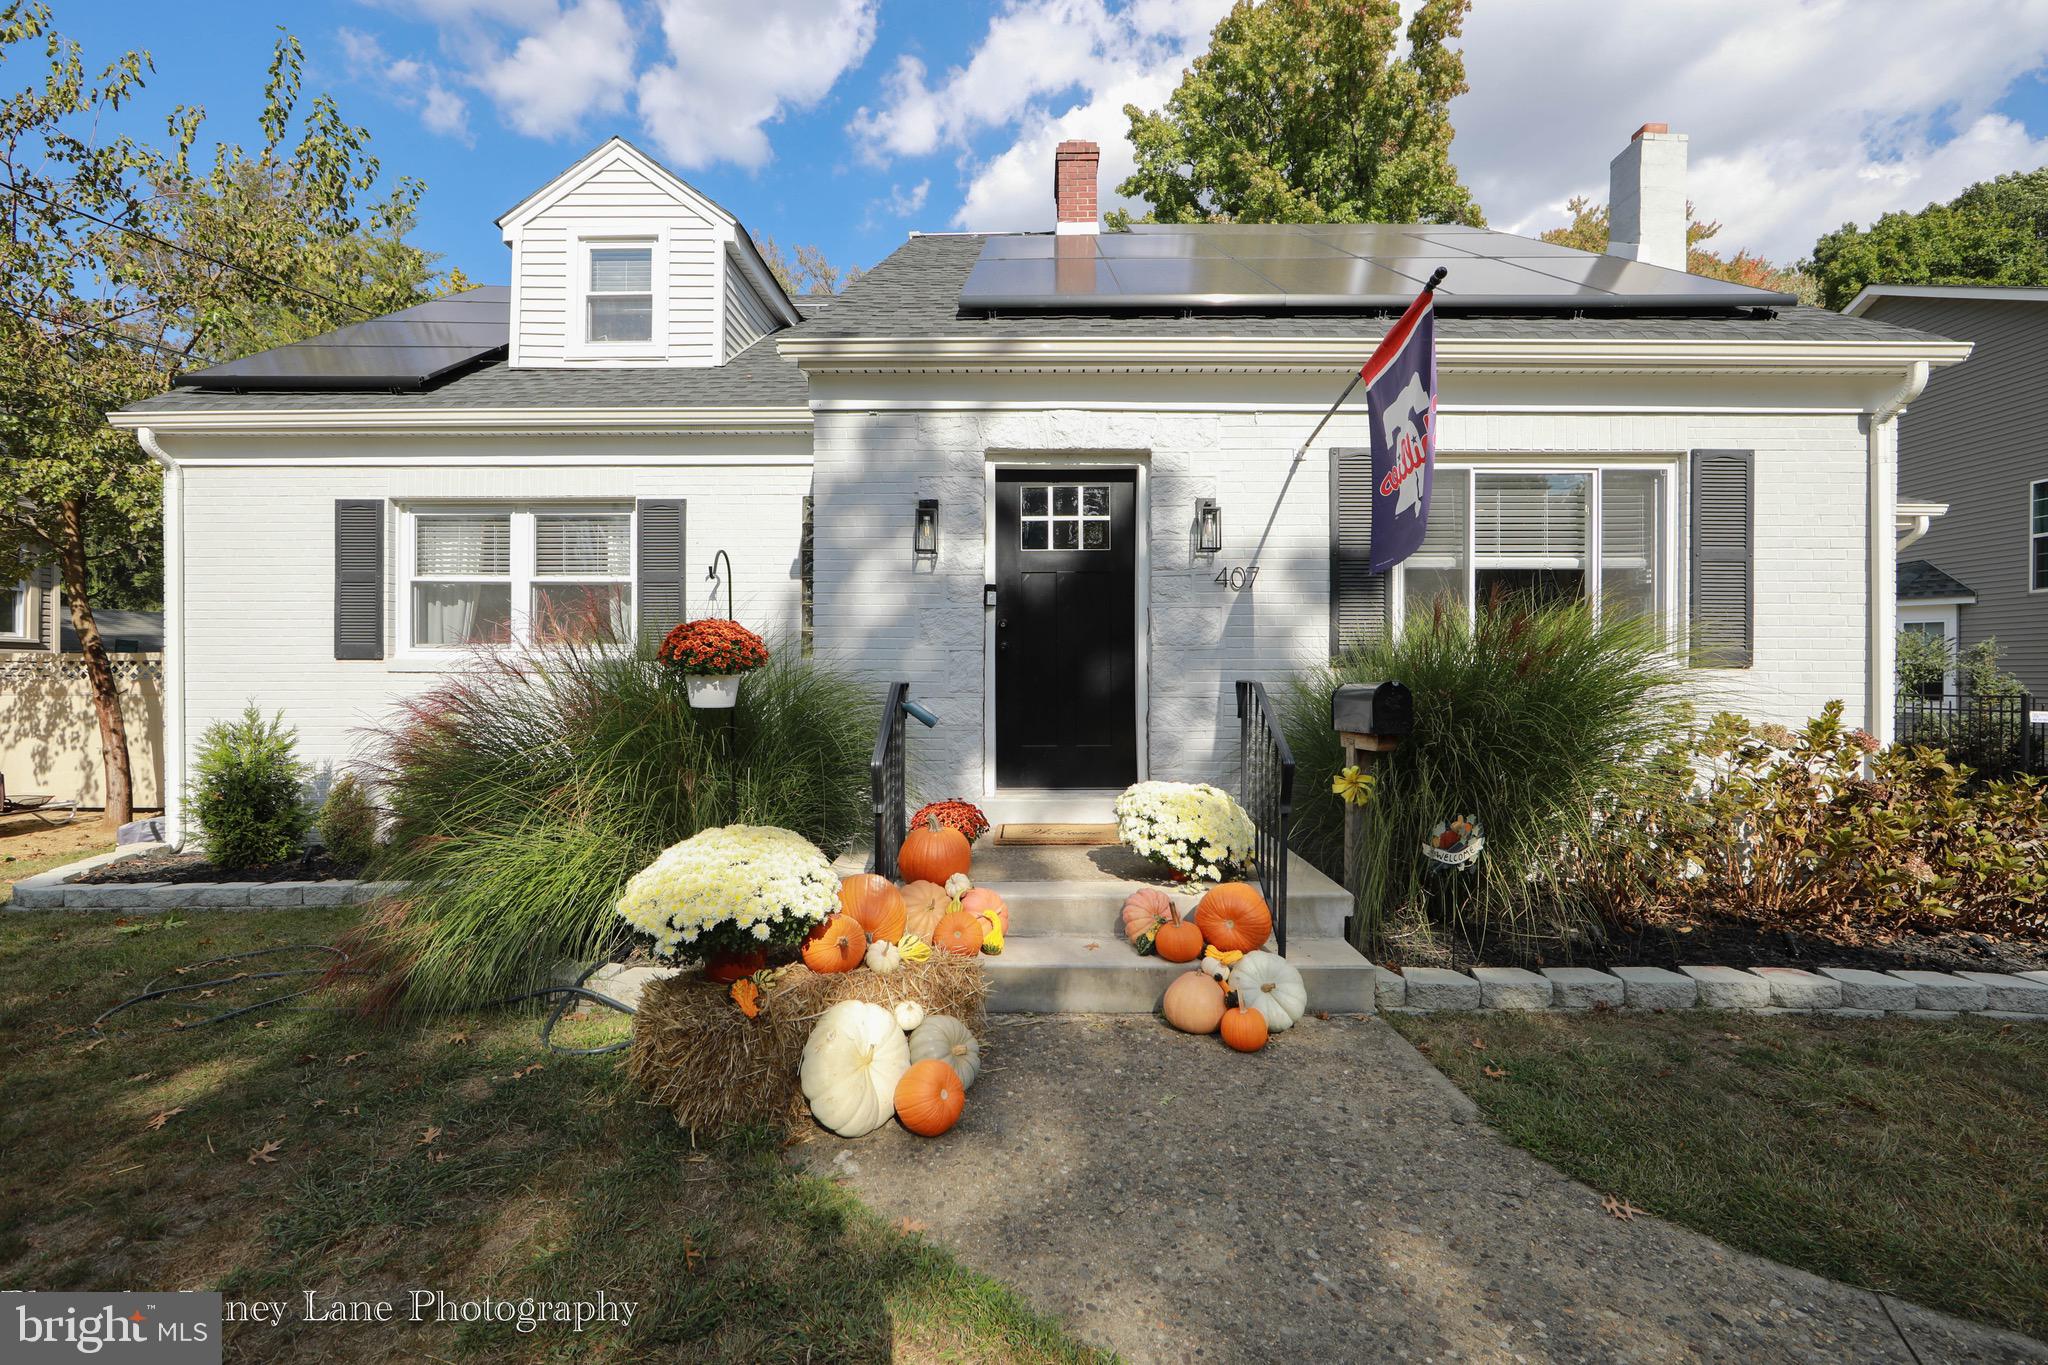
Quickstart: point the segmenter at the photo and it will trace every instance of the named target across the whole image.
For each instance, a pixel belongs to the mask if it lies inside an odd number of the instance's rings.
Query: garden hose
[[[141,992],[120,1002],[98,1015],[87,1030],[99,1034],[105,1021],[134,1006],[188,992],[210,989],[235,983],[307,976],[369,975],[364,969],[350,967],[350,954],[334,945],[305,943],[269,947],[202,960],[173,970],[181,976],[206,968],[281,953],[327,953],[341,959],[336,965],[235,974],[159,987],[163,977],[152,978]],[[598,959],[583,969],[573,984],[548,986],[487,1002],[479,1008],[501,1008],[532,999],[560,997],[541,1027],[541,1043],[546,1050],[565,1055],[600,1055],[626,1049],[630,1039],[587,1049],[555,1045],[552,1032],[577,1000],[587,1000],[632,1017],[636,1008],[586,987],[584,983],[611,959]],[[180,1030],[215,1024],[288,1003],[321,989],[317,983],[175,1026]],[[289,1008],[327,1012],[345,1012],[338,1006],[293,1005]]]

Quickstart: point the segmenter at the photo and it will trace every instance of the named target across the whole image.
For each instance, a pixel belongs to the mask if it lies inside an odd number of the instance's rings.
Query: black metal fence
[[[1279,953],[1285,957],[1287,934],[1288,838],[1295,770],[1293,757],[1264,686],[1256,680],[1238,680],[1235,685],[1240,732],[1239,764],[1242,787],[1242,804],[1255,824],[1255,875],[1274,914],[1274,933]]]
[[[907,681],[890,684],[884,702],[882,720],[870,766],[873,810],[873,837],[872,870],[893,880],[898,875],[897,858],[907,833],[908,808],[905,769],[905,738]]]
[[[1967,696],[1953,700],[1900,696],[1895,709],[1896,742],[1943,750],[1953,762],[1965,764],[1987,778],[2005,778],[2020,774],[2048,775],[2048,725],[2032,721],[2035,699],[2025,694],[2014,696]]]

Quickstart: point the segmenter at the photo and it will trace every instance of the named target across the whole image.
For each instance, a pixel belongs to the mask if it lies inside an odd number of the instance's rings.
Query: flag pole
[[[1361,367],[1340,395],[1324,414],[1296,452],[1294,463],[1298,463],[1305,458],[1309,448],[1327,424],[1332,419],[1364,377],[1365,368]],[[1422,292],[1423,296],[1431,294],[1448,274],[1446,267],[1438,267],[1432,272]]]

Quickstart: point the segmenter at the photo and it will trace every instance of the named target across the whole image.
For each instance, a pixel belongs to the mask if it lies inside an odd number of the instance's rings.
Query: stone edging
[[[1702,1008],[1776,1012],[1824,1012],[1856,1017],[1887,1015],[1941,1019],[1964,1013],[2048,1023],[2048,971],[2005,973],[1825,968],[1816,973],[1797,968],[1702,965],[1669,970],[1655,967],[1619,967],[1606,971],[1582,967],[1543,968],[1538,973],[1519,968],[1477,967],[1466,973],[1437,968],[1390,969],[1374,965],[1378,1009],[1412,1012],[1492,1010],[1688,1009]]]
[[[23,911],[58,910],[92,910],[143,913],[181,909],[259,909],[345,906],[365,903],[400,891],[404,883],[348,880],[258,882],[122,883],[78,884],[71,879],[125,858],[166,851],[165,844],[140,842],[15,882],[7,909]]]

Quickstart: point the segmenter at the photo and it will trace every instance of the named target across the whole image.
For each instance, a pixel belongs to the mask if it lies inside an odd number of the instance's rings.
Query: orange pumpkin
[[[950,876],[969,873],[972,859],[970,843],[959,830],[943,825],[934,817],[928,817],[925,827],[911,831],[902,843],[898,860],[899,873],[907,880],[923,880],[943,885]]]
[[[941,917],[935,929],[932,941],[935,947],[962,956],[978,956],[986,930],[978,917],[964,910],[954,910]]]
[[[903,896],[888,879],[875,874],[858,874],[843,879],[839,891],[841,910],[855,919],[870,939],[899,940],[905,929],[906,908]]]
[[[1223,1041],[1232,1048],[1241,1052],[1259,1051],[1266,1044],[1269,1034],[1269,1026],[1263,1014],[1256,1009],[1241,1004],[1237,994],[1231,992],[1226,998],[1226,1008],[1220,1020],[1220,1030]]]
[[[1179,963],[1191,962],[1201,956],[1204,948],[1204,938],[1201,929],[1193,922],[1182,919],[1177,907],[1169,906],[1167,921],[1159,926],[1153,941],[1154,952],[1165,961]]]
[[[1224,951],[1252,952],[1262,947],[1273,932],[1271,911],[1257,888],[1245,882],[1231,882],[1217,886],[1204,895],[1196,910],[1195,921],[1206,941]]]
[[[1215,1032],[1225,1011],[1224,990],[1220,984],[1200,971],[1189,971],[1176,978],[1166,991],[1162,1003],[1162,1011],[1168,1023],[1179,1030],[1195,1034],[1206,1034]]]
[[[905,930],[928,942],[932,940],[938,921],[953,905],[941,886],[927,881],[911,881],[901,889],[906,909]]]
[[[833,915],[815,927],[806,938],[801,948],[804,964],[816,973],[827,974],[849,971],[862,963],[868,942],[865,932],[853,917],[844,913]]]
[[[1006,903],[1000,895],[991,889],[978,887],[969,890],[960,899],[961,908],[971,914],[978,916],[987,916],[996,920],[1006,935],[1009,929],[1009,913]]]
[[[1127,941],[1135,945],[1140,936],[1156,928],[1174,908],[1174,902],[1166,893],[1155,888],[1145,887],[1133,892],[1125,901],[1122,908],[1122,924]]]
[[[936,1137],[950,1130],[958,1120],[964,1108],[964,1087],[952,1066],[942,1059],[931,1058],[911,1064],[899,1080],[894,1091],[895,1112],[904,1128],[921,1136]]]

